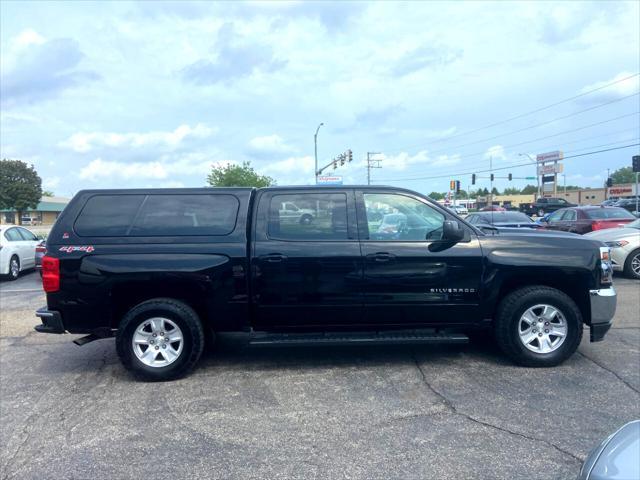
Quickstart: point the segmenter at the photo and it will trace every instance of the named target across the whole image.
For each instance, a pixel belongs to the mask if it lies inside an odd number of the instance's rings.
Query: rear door
[[[558,210],[549,216],[547,222],[545,226],[546,229],[555,230],[562,230],[562,225],[561,221],[564,214],[564,210]]]
[[[252,295],[254,307],[254,327],[261,330],[302,327],[329,328],[336,326],[360,323],[362,310],[362,294],[361,290],[362,264],[358,239],[353,190],[347,189],[320,188],[316,189],[295,189],[265,190],[258,193],[252,245]],[[292,221],[285,205],[294,205],[303,215],[296,215],[296,221]]]
[[[19,232],[23,240],[21,245],[24,264],[23,263],[24,268],[31,268],[35,266],[35,248],[38,242],[37,237],[33,233],[26,229],[18,227]]]
[[[476,234],[468,227],[461,225],[467,232],[465,240],[457,243],[442,241],[442,228],[444,220],[454,220],[453,216],[418,196],[403,192],[365,190],[357,192],[358,219],[364,265],[363,289],[364,293],[364,315],[363,322],[369,325],[425,326],[457,323],[466,324],[480,321],[480,284],[482,272],[482,253]],[[382,222],[371,213],[384,211]],[[392,217],[393,222],[385,220]]]

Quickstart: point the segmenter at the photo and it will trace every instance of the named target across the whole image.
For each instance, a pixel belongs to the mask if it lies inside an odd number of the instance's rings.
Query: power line
[[[553,103],[512,117],[477,128],[469,131],[463,132],[443,138],[437,139],[425,144],[416,144],[400,148],[403,149],[409,149],[424,145],[424,146],[451,140],[452,139],[471,134],[516,120],[540,112],[585,96],[604,89],[614,85],[631,79],[640,75],[640,73],[634,74],[593,89],[582,93]]]
[[[640,94],[640,91],[612,100],[575,112],[552,119],[515,130],[479,140],[450,147],[443,148],[428,153],[433,154],[440,153],[454,149],[463,148],[468,146],[475,145],[507,136],[533,129],[575,116],[580,114],[598,109],[627,99]]]
[[[455,177],[471,175],[473,173],[485,173],[493,171],[503,170],[525,166],[534,165],[530,162],[516,164],[490,169],[465,171],[465,172],[450,173],[443,175],[419,177],[380,180],[383,181],[408,181],[419,180],[434,179]],[[573,155],[564,157],[563,160],[590,155],[628,148],[640,145],[639,143],[632,144],[616,147]]]
[[[554,134],[541,137],[513,144],[503,146],[504,149],[512,148],[544,140],[587,129],[593,127],[639,114],[640,110],[632,113],[626,114],[590,124],[573,129],[568,130]],[[458,156],[457,158],[462,159],[474,157],[485,154],[487,152],[485,151]],[[391,181],[396,179],[387,179],[383,181]],[[590,137],[591,139],[600,137]]]

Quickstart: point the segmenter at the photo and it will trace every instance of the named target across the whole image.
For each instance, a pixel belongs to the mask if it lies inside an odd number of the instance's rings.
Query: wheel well
[[[581,312],[584,323],[590,324],[591,318],[591,311],[589,294],[587,286],[589,281],[580,275],[567,275],[555,277],[541,276],[535,276],[513,276],[505,280],[502,285],[498,297],[498,303],[508,294],[517,289],[528,286],[537,285],[541,285],[557,289],[569,296],[577,305]]]
[[[144,282],[129,282],[116,285],[111,292],[112,313],[111,318],[111,328],[118,328],[120,322],[123,317],[130,309],[143,302],[155,298],[170,298],[184,302],[196,311],[204,326],[208,321],[205,300],[206,296],[197,282],[149,282]]]

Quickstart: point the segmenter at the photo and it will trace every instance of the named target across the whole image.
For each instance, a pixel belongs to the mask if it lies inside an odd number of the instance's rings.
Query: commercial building
[[[27,210],[22,212],[22,225],[52,225],[69,202],[70,198],[58,197],[42,197],[36,208]],[[7,210],[0,210],[0,224],[18,224],[17,212],[12,208]]]

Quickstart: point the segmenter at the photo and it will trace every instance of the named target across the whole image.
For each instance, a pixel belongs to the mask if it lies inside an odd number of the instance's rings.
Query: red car
[[[618,207],[590,207],[576,207],[566,208],[556,211],[548,217],[547,221],[542,224],[545,229],[563,231],[582,234],[598,230],[618,227],[636,220],[636,217],[626,210]]]

